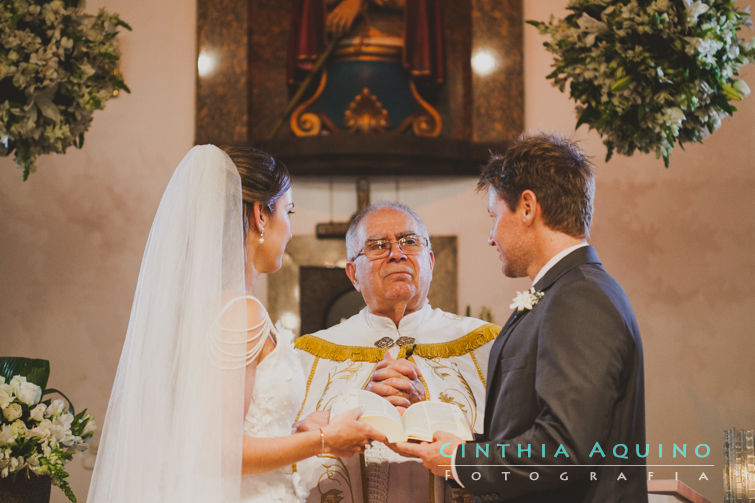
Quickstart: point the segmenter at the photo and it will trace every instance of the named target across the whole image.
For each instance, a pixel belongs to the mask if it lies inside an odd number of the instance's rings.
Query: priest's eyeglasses
[[[394,241],[383,239],[368,240],[362,249],[352,260],[356,260],[359,256],[363,255],[369,260],[375,260],[387,257],[390,253],[394,243],[398,245],[399,249],[406,255],[415,255],[421,253],[429,244],[427,238],[413,234],[409,234]]]

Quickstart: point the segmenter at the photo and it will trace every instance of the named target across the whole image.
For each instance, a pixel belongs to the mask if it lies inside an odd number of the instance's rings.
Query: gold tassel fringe
[[[341,362],[347,360],[378,363],[383,357],[388,348],[353,346],[346,346],[333,343],[312,335],[305,335],[294,340],[296,348],[305,351],[318,357]],[[417,344],[413,352],[414,356],[425,358],[446,358],[456,356],[461,356],[475,350],[496,338],[501,328],[494,324],[485,324],[457,339],[444,343]],[[403,358],[411,345],[403,345],[400,350],[398,357]]]

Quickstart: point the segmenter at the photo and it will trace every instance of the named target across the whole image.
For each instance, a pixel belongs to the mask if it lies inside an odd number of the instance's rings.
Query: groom
[[[515,310],[491,348],[487,379],[484,433],[468,444],[445,432],[437,432],[432,444],[398,444],[399,453],[420,457],[431,471],[454,481],[484,501],[541,503],[550,502],[646,502],[645,435],[643,364],[641,341],[632,309],[623,289],[603,268],[594,249],[586,243],[592,218],[594,183],[592,165],[575,145],[559,137],[541,135],[518,139],[503,155],[492,157],[479,180],[478,189],[488,191],[488,210],[493,222],[488,242],[497,249],[506,277],[529,277],[534,287],[518,295],[511,307]]]

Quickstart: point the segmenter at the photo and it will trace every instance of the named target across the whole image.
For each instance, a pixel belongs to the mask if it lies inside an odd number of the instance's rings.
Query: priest
[[[385,203],[366,208],[355,217],[346,235],[347,258],[346,273],[367,304],[362,311],[334,327],[301,337],[296,342],[308,377],[306,394],[299,416],[304,417],[315,411],[327,411],[337,397],[350,390],[363,388],[383,396],[401,411],[418,400],[437,400],[457,405],[476,433],[482,431],[484,413],[485,383],[489,349],[500,328],[478,319],[458,316],[430,306],[427,299],[435,259],[425,225],[412,209],[396,203]],[[311,488],[308,503],[340,502],[345,503],[408,501],[416,503],[445,501],[444,484],[414,460],[403,458],[381,444],[366,448],[363,456],[344,459],[324,455],[299,463],[297,470]]]

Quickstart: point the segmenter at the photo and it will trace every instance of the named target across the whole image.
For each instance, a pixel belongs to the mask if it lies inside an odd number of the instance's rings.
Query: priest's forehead
[[[371,238],[380,237],[390,237],[394,239],[400,238],[403,233],[415,233],[430,240],[425,224],[415,212],[401,203],[388,202],[378,204],[365,208],[355,216],[346,235],[346,248],[349,259],[353,258],[363,246],[369,235]],[[397,212],[398,216],[395,227],[390,229],[390,235],[379,236],[380,232],[375,232],[371,229],[367,231],[364,225],[370,216],[384,214],[382,213]],[[410,218],[406,218],[407,214]]]
[[[402,208],[386,207],[374,211],[365,216],[360,223],[359,230],[359,235],[360,241],[379,239],[397,239],[409,235],[418,235],[427,237],[427,231],[421,220],[411,213],[406,211]]]

